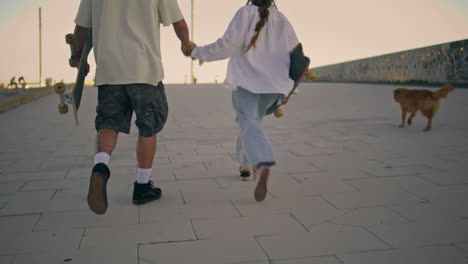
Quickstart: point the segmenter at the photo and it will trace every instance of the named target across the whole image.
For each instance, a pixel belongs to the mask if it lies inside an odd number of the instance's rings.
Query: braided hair
[[[251,40],[251,41],[245,52],[248,52],[251,48],[255,48],[261,29],[264,27],[269,18],[270,13],[268,9],[268,8],[272,6],[272,5],[276,7],[274,0],[248,0],[247,5],[251,3],[254,5],[259,7],[258,11],[260,16],[260,19],[255,28],[255,34]]]

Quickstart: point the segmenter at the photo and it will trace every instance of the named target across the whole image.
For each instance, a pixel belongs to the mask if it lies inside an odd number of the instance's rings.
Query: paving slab
[[[426,201],[425,199],[409,193],[403,190],[393,189],[384,190],[368,190],[352,192],[332,194],[323,194],[322,196],[328,201],[336,207],[342,209],[350,209],[359,208],[374,207],[391,206],[404,204],[417,203]]]
[[[306,258],[300,259],[280,260],[273,260],[269,263],[274,264],[341,264],[343,263],[339,261],[339,259],[334,256],[330,257],[324,257]]]
[[[428,219],[439,220],[448,220],[446,221],[464,219],[468,218],[468,209],[466,206],[468,199],[461,199],[459,200],[444,200],[433,202],[428,202],[413,204],[402,205],[391,207],[391,209],[406,219],[410,220],[412,222],[423,222]]]
[[[453,245],[463,250],[465,254],[468,254],[468,242],[465,242],[461,243],[457,243]]]
[[[131,225],[135,225],[139,223],[139,212],[138,208],[132,207],[117,207],[119,208],[110,207],[108,212],[105,215],[101,216],[93,214],[90,210],[43,213],[34,228],[35,231],[52,231],[74,229],[79,229],[99,227],[123,227]]]
[[[468,177],[466,177],[466,171],[463,171],[462,165],[460,164],[458,169],[456,170],[450,171],[434,172],[422,174],[421,177],[425,179],[438,185],[444,186],[455,185],[467,185],[468,183]]]
[[[39,253],[44,252],[49,252],[73,250],[78,249],[83,234],[83,230],[77,230],[68,230],[56,232],[32,232],[29,230],[13,233],[3,233],[0,239],[0,245],[2,245],[0,249],[0,255],[13,254]]]
[[[15,193],[21,189],[26,183],[25,181],[16,181],[14,182],[5,182],[1,183],[0,181],[0,193],[5,194],[11,193]]]
[[[241,215],[231,201],[225,202],[198,203],[184,204],[172,204],[168,206],[162,206],[159,204],[148,204],[139,208],[139,223],[148,223],[158,221],[164,219],[168,220],[173,219],[199,220],[216,219],[229,219],[236,217],[240,217]]]
[[[107,252],[119,250],[127,250],[132,249],[128,254],[133,254],[138,253],[134,250],[140,245],[148,245],[178,241],[194,241],[196,238],[191,225],[190,221],[184,220],[175,220],[171,221],[161,221],[148,224],[130,225],[121,227],[117,226],[113,227],[102,227],[88,228],[84,230],[82,239],[79,245],[79,250],[92,251],[98,249],[102,252]]]
[[[468,119],[462,113],[468,113],[468,90],[458,89],[442,102],[431,132],[421,132],[426,120],[418,113],[411,127],[399,128],[400,108],[393,100],[392,93],[396,85],[329,83],[306,83],[301,85],[300,96],[294,96],[284,108],[285,116],[281,118],[265,117],[263,126],[273,145],[278,163],[272,170],[267,198],[260,204],[253,199],[253,179],[241,182],[235,157],[235,142],[238,131],[231,105],[231,93],[220,85],[166,85],[169,104],[169,116],[165,128],[158,136],[158,150],[153,166],[153,178],[164,194],[160,200],[140,206],[132,205],[132,194],[136,168],[135,143],[138,131],[133,124],[129,135],[120,134],[110,165],[112,173],[108,186],[109,210],[104,216],[93,215],[87,207],[86,198],[95,145],[94,118],[97,92],[95,88],[86,88],[79,114],[80,126],[76,127],[72,115],[59,115],[56,111],[57,97],[52,94],[0,114],[0,122],[5,129],[0,129],[0,263],[12,264],[35,263],[84,263],[151,264],[156,263],[251,264],[436,263],[466,263],[468,252],[468,176],[467,172],[468,148]]]
[[[453,246],[438,246],[434,247],[429,247],[407,250],[391,250],[371,252],[361,253],[344,254],[338,256],[343,263],[350,264],[370,264],[374,263],[385,264],[403,263],[422,264],[437,264],[441,263],[462,264],[467,262],[467,255],[461,252]]]
[[[18,254],[16,255],[12,264],[32,264],[55,263],[83,263],[98,264],[102,263],[131,264],[138,264],[138,254],[136,246],[129,246],[127,247],[116,245],[114,250],[107,250],[104,255],[101,249],[73,250],[49,252],[45,252],[24,254]]]
[[[290,179],[286,177],[277,177],[285,181],[278,180],[273,184],[271,184],[270,192],[277,197],[283,197],[303,195],[307,196],[327,194],[328,193],[345,193],[357,191],[357,190],[339,179],[336,179],[330,176],[325,172],[313,172],[309,173],[300,173],[288,174]]]
[[[368,251],[389,249],[389,246],[361,227],[347,227],[330,224],[323,224],[311,228],[309,232],[301,235],[295,234],[289,234],[272,236],[258,237],[257,239],[270,258],[275,259],[283,259],[315,257],[330,255],[334,255],[342,253]]]
[[[68,171],[51,171],[47,172],[29,172],[25,173],[19,172],[11,172],[0,174],[0,182],[11,182],[33,180],[35,179],[44,180],[48,179],[59,180],[63,179],[66,175]]]
[[[341,216],[339,216],[330,221],[333,223],[343,225],[358,226],[369,227],[383,225],[388,225],[405,223],[409,223],[410,221],[401,216],[392,210],[384,207],[377,207],[373,208],[361,208],[355,209]]]
[[[187,241],[168,243],[151,244],[139,246],[139,257],[140,263],[150,264],[161,262],[169,264],[186,263],[190,263],[194,261],[198,263],[217,264],[260,262],[269,260],[254,238],[239,238],[225,239],[214,239],[191,241]]]
[[[13,263],[13,261],[15,258],[15,256],[14,255],[10,255],[8,256],[0,256],[0,263],[9,264]]]
[[[35,228],[41,216],[40,214],[35,214],[37,215],[32,214],[32,215],[7,216],[4,216],[0,217],[0,234],[8,233],[12,233],[23,232],[27,230],[32,232]]]
[[[447,220],[431,219],[421,222],[406,223],[391,225],[383,225],[368,227],[367,229],[383,241],[392,246],[392,248],[415,248],[436,245],[449,245],[455,243],[459,243],[468,241],[468,219],[456,220]]]
[[[275,217],[267,216],[246,217],[242,217],[226,219],[194,220],[192,223],[198,239],[205,239],[225,237],[248,236],[254,237],[261,236],[265,236],[285,234],[299,234],[307,232],[307,230],[297,222],[295,218],[289,214],[284,214],[282,215],[275,215]]]

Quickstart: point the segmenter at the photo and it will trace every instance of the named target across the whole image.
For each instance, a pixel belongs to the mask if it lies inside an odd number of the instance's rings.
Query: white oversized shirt
[[[154,85],[163,80],[164,74],[161,58],[160,41],[160,24],[167,26],[184,19],[176,0],[82,0],[74,23],[80,26],[93,29],[94,54],[96,61],[96,86],[118,84],[144,83]]]
[[[287,95],[293,87],[294,82],[289,76],[290,58],[289,53],[299,42],[296,34],[292,26],[285,16],[274,7],[269,8],[270,13],[268,21],[261,30],[256,46],[245,52],[255,33],[255,27],[260,18],[257,5],[248,5],[239,9],[230,23],[222,38],[211,44],[195,48],[192,52],[191,56],[197,59],[202,63],[205,61],[210,61],[221,60],[229,58],[227,74],[224,84],[224,87],[236,90],[239,86],[255,94],[272,93],[277,93]]]

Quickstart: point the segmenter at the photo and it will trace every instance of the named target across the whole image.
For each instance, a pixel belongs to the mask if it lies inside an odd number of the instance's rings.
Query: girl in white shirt
[[[254,168],[255,186],[255,199],[262,202],[265,198],[267,193],[267,184],[270,173],[270,167],[276,164],[271,144],[261,126],[261,122],[267,111],[271,106],[281,101],[293,87],[294,82],[289,76],[290,57],[289,53],[299,42],[295,32],[293,28],[285,16],[277,10],[274,0],[249,0],[246,6],[239,9],[232,20],[223,36],[213,43],[202,47],[195,47],[191,53],[192,57],[198,59],[201,64],[206,61],[229,59],[227,75],[224,86],[232,90],[232,97],[233,107],[236,113],[240,134],[237,140],[236,156],[241,166],[240,171],[243,176],[249,175],[249,168]]]

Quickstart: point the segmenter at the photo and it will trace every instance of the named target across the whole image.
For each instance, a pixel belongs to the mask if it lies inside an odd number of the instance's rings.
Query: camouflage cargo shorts
[[[129,134],[131,125],[132,116],[134,111],[136,116],[135,123],[139,131],[139,136],[146,137],[151,137],[162,130],[166,122],[168,115],[168,106],[163,83],[161,82],[156,86],[145,84],[109,85],[98,86],[98,104],[96,110],[95,126],[97,131],[104,129],[109,129],[118,132]]]

